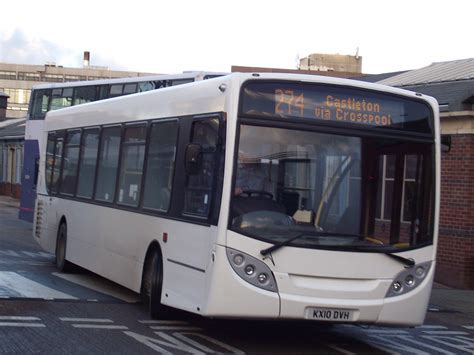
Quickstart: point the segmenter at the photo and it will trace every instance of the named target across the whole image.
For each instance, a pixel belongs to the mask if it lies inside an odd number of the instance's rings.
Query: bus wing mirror
[[[450,152],[452,143],[451,136],[452,135],[442,135],[441,138],[441,151],[446,153]]]
[[[194,175],[198,174],[201,166],[202,158],[202,148],[200,144],[193,143],[189,143],[186,148],[185,157],[185,170],[187,175]]]

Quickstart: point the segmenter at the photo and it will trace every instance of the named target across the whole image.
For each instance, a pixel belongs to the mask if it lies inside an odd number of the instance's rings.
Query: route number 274
[[[295,115],[304,116],[304,93],[299,94],[295,94],[294,90],[275,89],[275,96],[276,100],[275,105],[275,113],[283,115]]]

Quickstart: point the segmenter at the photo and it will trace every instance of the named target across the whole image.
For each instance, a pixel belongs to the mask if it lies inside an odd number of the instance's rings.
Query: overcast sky
[[[472,41],[474,18],[474,0],[399,0],[395,1],[343,0],[308,1],[270,0],[177,0],[167,1],[155,0],[99,1],[83,0],[75,2],[63,0],[9,0],[0,4],[0,62],[28,64],[43,64],[50,62],[69,67],[82,67],[83,50],[91,51],[91,64],[116,69],[158,73],[176,73],[188,70],[229,71],[232,65],[256,66],[295,69],[298,58],[314,53],[355,55],[358,47],[363,60],[363,73],[377,73],[420,68],[435,62],[474,57],[474,45]]]

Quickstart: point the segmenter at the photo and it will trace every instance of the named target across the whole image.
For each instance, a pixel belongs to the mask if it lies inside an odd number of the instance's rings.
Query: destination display
[[[345,87],[314,84],[283,82],[253,82],[244,87],[241,105],[241,114],[264,117],[299,118],[332,122],[341,122],[367,126],[402,129],[423,133],[431,133],[431,112],[428,105],[418,101],[382,93]]]

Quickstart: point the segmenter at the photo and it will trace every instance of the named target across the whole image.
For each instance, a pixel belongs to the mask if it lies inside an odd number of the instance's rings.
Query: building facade
[[[323,71],[336,72],[343,72],[361,74],[362,72],[362,57],[357,54],[354,56],[349,55],[331,54],[321,54],[315,53],[307,56],[299,60],[299,69],[302,70]]]
[[[3,92],[10,97],[8,103],[6,116],[10,118],[16,118],[25,117],[27,112],[32,86],[42,83],[56,83],[77,81],[105,79],[125,77],[132,77],[148,75],[156,75],[151,73],[109,70],[108,68],[102,67],[88,66],[89,61],[85,61],[85,66],[81,68],[68,68],[52,64],[38,65],[31,65],[4,63],[0,63],[0,92]]]

